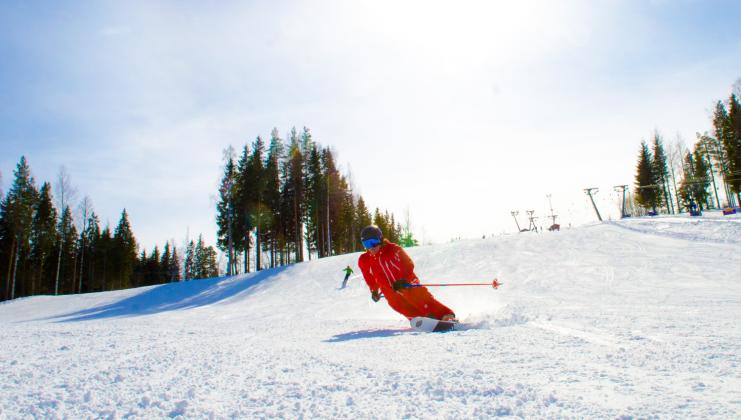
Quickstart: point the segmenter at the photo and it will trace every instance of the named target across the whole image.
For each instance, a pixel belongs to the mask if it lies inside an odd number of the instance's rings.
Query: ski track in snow
[[[374,305],[362,278],[351,278],[346,289],[339,289],[346,264],[356,268],[357,253],[242,276],[76,296],[26,298],[0,304],[0,418],[384,418],[598,417],[737,418],[741,409],[741,219],[658,218],[620,221],[544,234],[528,233],[409,249],[421,280],[430,282],[489,281],[497,276],[504,284],[501,288],[435,288],[432,293],[453,308],[466,325],[458,332],[416,333],[382,301]]]

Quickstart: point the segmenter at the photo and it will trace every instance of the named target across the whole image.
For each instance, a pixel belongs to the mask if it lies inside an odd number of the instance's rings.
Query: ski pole
[[[490,283],[447,283],[425,284],[409,284],[403,287],[406,288],[423,287],[433,287],[456,286],[490,286],[496,289],[502,284],[496,278]]]

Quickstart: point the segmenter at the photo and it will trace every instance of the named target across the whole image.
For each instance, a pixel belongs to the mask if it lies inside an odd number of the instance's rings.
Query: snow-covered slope
[[[555,417],[737,417],[741,411],[741,218],[642,218],[543,234],[522,234],[410,249],[419,276],[427,282],[488,281],[498,276],[503,288],[439,288],[431,291],[468,324],[465,330],[439,334],[416,333],[382,301],[374,305],[361,277],[351,278],[348,289],[338,290],[346,264],[354,267],[358,254],[329,258],[244,276],[78,296],[28,298],[0,304],[0,418],[184,417],[189,418],[487,418],[497,416]]]

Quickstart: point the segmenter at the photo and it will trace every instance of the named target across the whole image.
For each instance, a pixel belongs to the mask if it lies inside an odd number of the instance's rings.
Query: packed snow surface
[[[0,304],[0,418],[395,418],[588,417],[738,418],[741,412],[741,218],[697,218],[672,217],[611,222],[550,233],[525,233],[409,249],[421,280],[428,282],[489,282],[496,277],[505,284],[498,290],[486,287],[451,287],[430,289],[465,322],[462,330],[444,333],[417,333],[382,301],[374,304],[362,279],[356,275],[340,290],[344,266],[356,267],[358,254],[339,256],[246,275],[79,296],[33,297]]]

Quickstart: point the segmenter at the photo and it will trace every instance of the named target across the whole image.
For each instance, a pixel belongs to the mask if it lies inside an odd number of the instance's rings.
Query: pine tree
[[[717,149],[716,147],[718,144],[717,140],[709,136],[707,133],[703,134],[697,133],[697,142],[695,147],[699,152],[703,154],[706,163],[708,167],[709,180],[712,184],[712,189],[711,200],[714,196],[716,208],[720,208],[720,201],[718,194],[717,185],[715,175],[715,169],[713,163],[715,161],[716,167],[720,167],[721,156],[717,153]]]
[[[357,236],[361,228],[356,222],[356,210],[352,192],[348,186],[346,180],[342,177],[341,182],[343,187],[341,193],[342,193],[341,202],[340,217],[337,230],[336,228],[337,236],[333,243],[340,245],[335,247],[336,252],[339,254],[349,253],[355,251],[355,243],[358,242]]]
[[[219,193],[219,200],[217,204],[217,247],[223,251],[227,252],[228,260],[227,274],[231,275],[236,273],[236,265],[234,237],[235,195],[237,187],[237,169],[234,160],[234,153],[233,148],[229,147],[224,154],[224,173],[220,184]]]
[[[700,211],[704,209],[709,195],[707,189],[710,183],[708,175],[708,167],[700,150],[696,146],[694,152],[687,152],[684,162],[684,175],[680,189],[680,194],[686,207],[691,209],[692,202],[696,204]]]
[[[692,187],[693,195],[701,210],[708,206],[707,205],[709,195],[708,188],[710,184],[709,167],[698,143],[695,147],[693,155],[693,161],[694,165],[693,169],[694,179],[694,183]]]
[[[115,249],[114,253],[116,265],[116,269],[115,273],[118,283],[118,288],[122,289],[131,287],[131,276],[136,263],[137,253],[137,243],[131,228],[125,208],[122,212],[121,218],[114,234],[114,243]]]
[[[39,293],[48,293],[52,290],[49,284],[43,284],[44,279],[52,278],[51,264],[47,264],[53,255],[53,250],[57,241],[56,222],[57,216],[57,212],[54,207],[51,192],[51,185],[47,182],[42,185],[37,203],[36,203],[31,233],[31,266],[35,268],[36,272],[31,281],[30,296]]]
[[[7,257],[6,273],[6,283],[4,299],[15,299],[16,291],[16,280],[25,274],[18,265],[26,260],[30,251],[30,237],[33,218],[33,210],[38,198],[38,192],[25,157],[21,157],[14,173],[15,177],[12,185],[5,198],[0,205],[0,245],[4,261]]]
[[[682,199],[682,203],[687,209],[691,209],[691,205],[694,201],[692,186],[694,177],[693,173],[694,167],[694,162],[691,152],[686,152],[683,162],[683,176],[680,185],[679,193]]]
[[[60,293],[73,293],[75,289],[75,265],[77,232],[73,222],[72,213],[68,205],[64,209],[57,225],[57,233],[58,241],[56,245],[57,255],[58,253],[57,269],[54,293],[56,295]]]
[[[288,159],[286,165],[286,180],[282,189],[283,215],[286,227],[285,226],[287,241],[293,246],[295,253],[294,260],[300,262],[304,260],[304,256],[303,252],[304,246],[303,238],[304,222],[304,214],[306,210],[305,192],[304,159],[301,149],[297,132],[294,126],[291,132],[290,139],[290,144],[288,152]]]
[[[211,246],[206,246],[201,234],[199,236],[198,241],[193,248],[193,256],[192,260],[193,270],[193,277],[196,279],[204,279],[218,276],[217,251]]]
[[[669,174],[667,164],[667,158],[661,137],[657,131],[654,135],[653,148],[652,172],[658,185],[657,192],[657,206],[664,204],[666,205],[667,213],[671,213],[671,201],[669,195],[669,185],[668,187]]]
[[[244,253],[244,273],[249,272],[250,262],[250,249],[252,245],[251,236],[251,232],[254,227],[253,222],[250,216],[251,212],[250,194],[251,186],[248,177],[248,168],[251,154],[248,146],[245,145],[237,165],[236,186],[234,193],[235,207],[233,234],[234,245],[236,250]]]
[[[305,227],[304,236],[308,253],[308,259],[311,260],[312,250],[319,251],[320,243],[320,232],[319,220],[321,220],[320,205],[322,201],[321,190],[323,183],[322,178],[321,162],[318,145],[314,141],[310,131],[307,127],[303,127],[300,140],[300,146],[303,159],[303,167],[305,191],[304,192],[303,218]]]
[[[146,275],[145,284],[148,285],[159,284],[160,280],[159,278],[161,273],[160,262],[161,255],[158,246],[155,246],[152,252],[146,260]]]
[[[171,261],[172,255],[171,256],[170,246],[169,242],[166,242],[163,250],[159,266],[160,270],[158,274],[157,281],[159,283],[166,283],[171,281],[170,274]]]
[[[281,214],[282,205],[281,192],[281,162],[284,157],[284,147],[283,142],[279,135],[277,128],[274,128],[271,133],[271,139],[268,154],[265,165],[264,177],[265,187],[264,200],[265,206],[268,211],[265,229],[265,236],[269,245],[270,257],[270,267],[275,267],[277,262],[278,249],[285,240],[283,233],[284,231]]]
[[[385,238],[389,240],[389,232],[390,232],[387,219],[381,212],[379,208],[376,208],[374,213],[373,220],[374,225],[381,229]]]
[[[714,112],[713,121],[715,136],[722,145],[722,153],[721,170],[723,175],[724,183],[730,191],[726,191],[730,201],[733,194],[738,202],[741,202],[741,105],[736,95],[733,93],[729,99],[728,108],[728,112],[722,102],[718,101]]]
[[[88,291],[100,291],[104,290],[104,284],[98,283],[96,275],[100,270],[98,268],[98,259],[101,255],[104,245],[101,239],[100,223],[98,217],[92,210],[85,229],[82,235],[84,239],[82,242],[86,249],[87,266],[86,275],[88,279],[87,284]]]
[[[78,289],[78,293],[82,293],[83,289],[83,280],[85,271],[85,259],[87,247],[85,231],[87,230],[87,225],[90,215],[93,214],[92,201],[88,196],[85,196],[81,202],[79,208],[81,223],[81,230],[79,240],[80,263]]]
[[[728,131],[727,140],[727,148],[730,164],[731,175],[729,179],[732,191],[736,193],[736,197],[741,203],[741,104],[734,93],[729,99],[729,104],[727,122]]]
[[[714,131],[715,139],[717,139],[717,152],[719,156],[719,164],[726,191],[726,196],[732,201],[732,191],[733,187],[731,181],[734,166],[732,160],[734,145],[732,139],[733,135],[729,117],[725,107],[722,101],[718,101],[715,108],[713,118]],[[733,204],[729,201],[729,205]]]
[[[203,240],[200,234],[197,242],[194,249],[193,264],[193,275],[194,279],[201,279],[205,278],[204,271],[204,245]]]
[[[363,198],[359,196],[356,209],[358,224],[361,228],[365,227],[371,224],[371,216]]]
[[[133,269],[131,285],[133,287],[137,287],[141,286],[146,285],[148,260],[147,253],[146,249],[144,247],[139,254]]]
[[[309,152],[309,157],[306,163],[305,171],[306,177],[306,187],[305,200],[306,206],[305,227],[306,225],[305,237],[309,253],[309,260],[311,260],[311,253],[313,249],[319,253],[322,245],[321,238],[321,226],[323,197],[324,187],[325,183],[323,177],[320,154],[315,144],[312,144],[312,148]]]
[[[200,245],[199,253],[200,255],[200,265],[199,270],[201,274],[200,277],[205,279],[206,278],[218,277],[218,272],[217,255],[216,250],[211,246],[207,246],[199,241]]]
[[[656,178],[654,174],[652,162],[653,158],[647,144],[643,141],[641,144],[641,149],[638,160],[634,194],[638,203],[644,208],[650,208],[656,213],[657,197]]]
[[[188,244],[186,248],[185,254],[184,269],[184,280],[188,281],[193,279],[195,274],[195,245],[192,239]]]
[[[181,279],[181,274],[180,262],[179,257],[177,253],[177,249],[173,246],[172,256],[170,262],[168,271],[169,275],[169,282],[179,282]]]
[[[395,219],[393,214],[386,213],[386,217],[388,221],[388,225],[390,229],[390,234],[389,234],[391,242],[398,243],[400,240],[400,233],[401,229],[399,224],[396,223]]]
[[[253,144],[253,152],[249,160],[247,167],[246,181],[250,188],[246,191],[247,199],[247,204],[249,209],[248,216],[251,220],[255,230],[255,261],[256,271],[262,270],[262,239],[264,234],[265,222],[270,211],[265,207],[265,195],[266,185],[264,163],[264,142],[259,135]]]
[[[110,227],[107,224],[100,234],[99,239],[95,247],[96,270],[100,273],[100,291],[116,290],[115,278],[116,258],[116,248]]]
[[[303,127],[301,135],[301,149],[303,157],[308,157],[311,150],[315,148],[316,146],[310,131],[308,127]]]
[[[325,251],[324,256],[332,256],[332,250],[339,251],[340,239],[340,235],[343,231],[341,220],[343,197],[346,186],[337,169],[333,154],[329,148],[322,149],[322,161],[323,177],[325,181],[324,206],[324,216],[322,222],[322,229],[325,234],[324,237],[326,242],[323,248]]]

